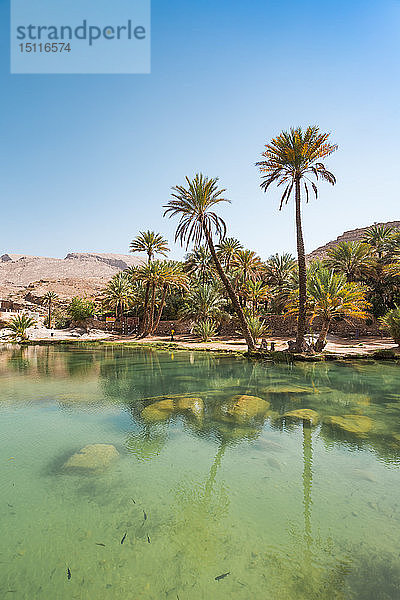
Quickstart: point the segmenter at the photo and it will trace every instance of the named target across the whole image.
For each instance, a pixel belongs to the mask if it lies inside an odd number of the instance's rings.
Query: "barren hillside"
[[[9,298],[21,300],[28,296],[32,298],[42,296],[49,290],[55,291],[63,300],[78,295],[96,296],[108,280],[116,273],[130,266],[141,264],[143,259],[135,255],[127,255],[95,253],[70,253],[63,259],[30,256],[19,254],[5,254],[0,257],[0,298]]]
[[[322,259],[326,254],[327,250],[335,246],[339,243],[344,241],[348,242],[353,241],[359,241],[364,235],[367,230],[370,226],[362,228],[347,231],[334,240],[316,249],[307,255],[307,261],[318,259]],[[400,229],[400,221],[391,221],[393,222],[379,223],[379,225],[384,225],[394,227]]]

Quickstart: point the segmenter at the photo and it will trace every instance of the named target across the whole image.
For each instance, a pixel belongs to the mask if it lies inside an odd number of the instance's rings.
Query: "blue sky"
[[[400,101],[399,64],[400,1],[396,0],[315,2],[252,0],[241,2],[226,0],[189,2],[152,0],[152,71],[150,75],[11,75],[9,65],[9,2],[0,0],[0,193],[2,198],[0,251],[63,257],[69,251],[127,252],[130,240],[142,229],[155,229],[170,238],[174,257],[182,257],[182,250],[173,244],[174,222],[162,218],[162,205],[168,201],[171,187],[198,171],[218,177],[232,203],[221,210],[230,233],[265,258],[274,252],[295,251],[293,203],[278,212],[278,192],[262,193],[255,164],[268,140],[291,125],[316,124],[331,133],[340,150],[325,163],[337,175],[337,186],[321,185],[319,198],[303,208],[306,249],[310,250],[349,229],[379,221],[399,219],[399,178]]]

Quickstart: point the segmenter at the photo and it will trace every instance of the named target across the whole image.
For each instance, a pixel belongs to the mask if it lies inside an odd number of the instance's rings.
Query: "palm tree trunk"
[[[307,292],[306,288],[307,284],[307,280],[304,243],[302,230],[301,215],[301,205],[300,180],[297,176],[295,182],[295,196],[296,218],[297,247],[299,280],[299,305],[298,320],[296,342],[296,352],[303,352],[306,348],[304,337],[306,330],[306,306]]]
[[[326,344],[326,338],[329,331],[330,324],[330,320],[324,320],[322,324],[320,333],[317,341],[315,345],[315,350],[319,352],[320,351],[322,351]]]
[[[159,309],[157,314],[155,323],[150,333],[153,334],[157,329],[159,325],[164,307],[167,293],[168,287],[167,285],[164,285],[163,292]]]
[[[139,328],[138,335],[139,335],[145,332],[147,326],[148,318],[147,312],[148,310],[148,304],[149,296],[150,284],[151,283],[147,282],[145,290],[145,296],[142,321]]]
[[[51,329],[51,299],[49,300],[48,311],[48,328]]]
[[[213,258],[218,273],[231,301],[238,318],[241,330],[248,346],[249,351],[255,351],[255,345],[243,312],[236,294],[230,282],[225,273],[219,260],[210,234],[207,228],[204,226],[204,230],[210,252]]]
[[[150,334],[153,328],[154,316],[155,305],[156,289],[156,285],[154,282],[152,289],[151,300],[149,310],[148,322],[145,330],[143,334],[143,338]]]

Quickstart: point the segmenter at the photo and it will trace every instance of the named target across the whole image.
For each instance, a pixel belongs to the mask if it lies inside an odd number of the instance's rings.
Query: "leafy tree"
[[[269,289],[267,285],[260,281],[249,280],[244,286],[243,291],[245,298],[250,301],[251,305],[252,315],[253,317],[257,314],[258,310],[258,306],[260,302],[265,302],[269,295]]]
[[[338,147],[328,142],[329,133],[320,133],[318,126],[309,126],[304,132],[301,127],[291,128],[289,132],[284,131],[265,146],[265,150],[262,155],[266,159],[256,163],[262,175],[261,188],[266,192],[274,182],[277,186],[284,185],[284,191],[281,197],[280,208],[289,200],[294,190],[299,280],[299,301],[298,324],[295,348],[299,352],[306,349],[304,337],[306,329],[307,276],[306,269],[304,244],[301,219],[301,190],[303,189],[307,202],[309,198],[309,186],[317,198],[318,192],[315,182],[309,179],[313,176],[318,182],[320,178],[334,185],[336,181],[334,175],[326,169],[321,161],[333,153]]]
[[[84,321],[89,318],[93,317],[95,312],[95,303],[89,299],[85,298],[74,297],[69,304],[67,308],[67,313],[70,317],[72,321],[80,322]]]
[[[213,233],[219,236],[220,241],[225,237],[226,229],[226,223],[212,209],[217,205],[223,202],[230,202],[221,196],[226,190],[218,188],[218,178],[209,178],[198,173],[192,181],[186,176],[187,187],[177,186],[173,188],[173,197],[165,207],[164,215],[180,217],[174,240],[179,240],[182,244],[186,243],[186,249],[192,241],[197,248],[205,238],[220,278],[231,301],[238,318],[241,329],[250,350],[255,350],[254,343],[236,293],[223,268],[216,251],[213,240]]]
[[[297,265],[296,261],[292,255],[288,253],[280,255],[276,253],[268,258],[264,265],[263,278],[270,288],[271,292],[270,298],[271,310],[278,314],[282,313],[290,295],[298,287],[297,269]]]

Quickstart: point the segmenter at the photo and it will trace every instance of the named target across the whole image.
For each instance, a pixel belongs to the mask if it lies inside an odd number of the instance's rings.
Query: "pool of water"
[[[115,347],[58,347],[1,348],[0,356],[0,598],[35,600],[65,599],[206,600],[398,600],[400,596],[400,384],[399,364],[374,362],[278,365],[204,353],[162,352]],[[90,454],[74,463],[75,454],[88,445]]]

